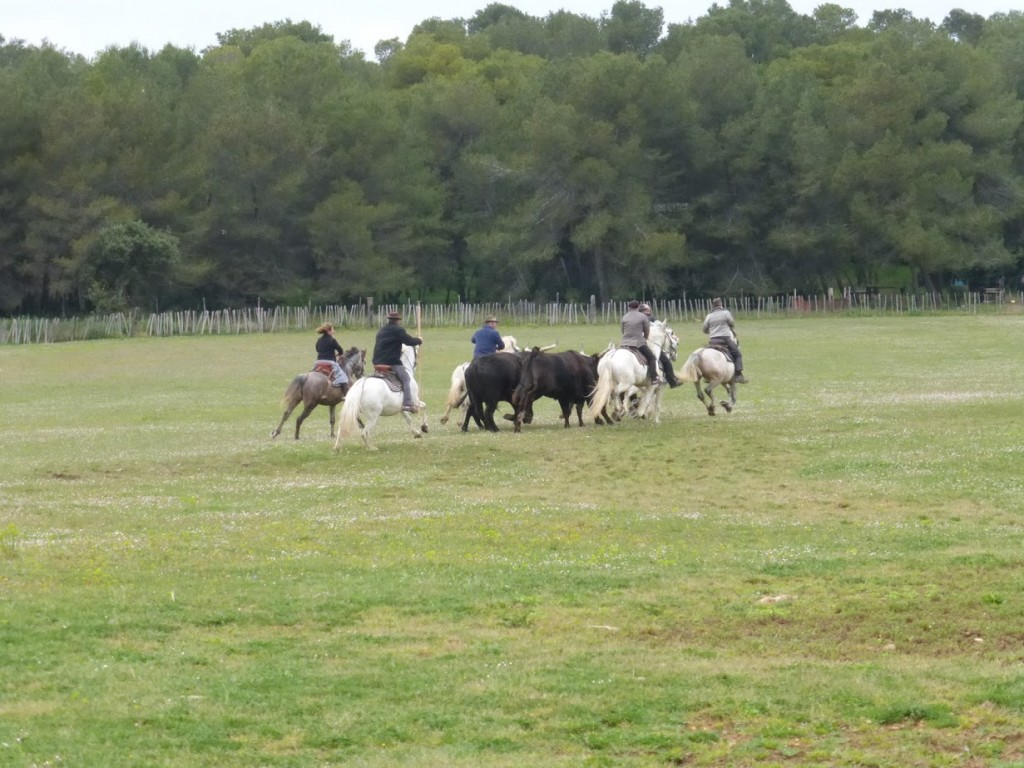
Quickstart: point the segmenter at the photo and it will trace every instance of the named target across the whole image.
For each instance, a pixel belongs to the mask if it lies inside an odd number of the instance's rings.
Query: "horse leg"
[[[705,396],[705,392],[702,388],[700,379],[695,382],[695,388],[698,398],[708,411],[710,415],[714,415],[713,408],[713,402],[711,407],[709,407]]]
[[[302,413],[298,417],[296,421],[295,434],[295,439],[298,440],[301,426],[303,422],[307,417],[315,408],[317,404],[315,403],[305,405]]]
[[[280,422],[275,430],[272,431],[271,436],[272,438],[276,438],[281,432],[283,426],[300,400],[296,400],[290,403],[285,410]]]
[[[330,437],[335,437],[335,425],[336,421],[335,416],[335,410],[336,406],[332,403],[329,407]]]
[[[616,385],[611,396],[614,401],[612,417],[615,421],[621,421],[626,412],[626,397],[628,392],[628,388],[623,388],[623,385]]]
[[[708,396],[707,408],[710,416],[716,416],[716,408],[715,397],[713,392],[715,384],[709,382],[709,386],[705,390]]]
[[[723,385],[729,395],[729,401],[723,400],[719,404],[729,413],[731,413],[736,402],[735,392],[736,388],[736,384],[730,381]]]
[[[361,422],[361,429],[360,434],[367,449],[371,451],[378,451],[377,447],[371,444],[370,439],[371,430],[375,425],[380,415],[379,411],[366,414],[365,424]],[[403,412],[407,419],[409,418],[408,412]]]
[[[418,406],[421,411],[423,411],[423,419],[421,425],[418,427],[413,426],[412,421],[412,414],[407,411],[402,411],[402,415],[404,416],[408,426],[415,438],[420,438],[422,434],[427,431],[427,426],[425,408],[426,408],[425,404],[421,401]]]

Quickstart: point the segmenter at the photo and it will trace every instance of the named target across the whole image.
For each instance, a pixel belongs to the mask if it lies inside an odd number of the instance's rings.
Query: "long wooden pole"
[[[421,314],[421,305],[418,301],[415,308],[416,319],[417,335],[418,338],[422,339]],[[417,359],[417,366],[422,368],[420,358],[422,354],[422,350],[420,350]]]

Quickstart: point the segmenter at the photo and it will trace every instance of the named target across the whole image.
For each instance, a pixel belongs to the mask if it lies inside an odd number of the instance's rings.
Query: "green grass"
[[[741,328],[748,375],[736,412],[709,419],[689,386],[665,393],[663,422],[562,429],[553,400],[537,404],[537,420],[518,435],[438,425],[452,368],[471,353],[470,330],[427,330],[421,372],[432,432],[414,441],[400,417],[381,420],[372,454],[354,439],[334,453],[324,408],[305,421],[302,439],[270,438],[286,383],[311,364],[314,334],[126,340],[0,349],[0,765],[143,766],[1024,766],[1024,553],[1021,549],[1024,488],[1024,367],[1017,353],[1024,317],[943,317],[746,320]],[[618,336],[615,327],[501,328],[526,343],[597,351]],[[701,343],[697,326],[677,327],[684,353]],[[342,344],[371,345],[370,332],[341,332]]]

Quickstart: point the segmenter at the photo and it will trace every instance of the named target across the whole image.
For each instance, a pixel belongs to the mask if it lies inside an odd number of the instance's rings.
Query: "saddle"
[[[402,384],[397,375],[392,370],[392,366],[385,364],[374,364],[374,373],[372,378],[377,378],[383,380],[392,392],[402,392]]]
[[[334,384],[333,366],[330,361],[319,360],[315,362],[312,370],[328,377],[330,383]]]
[[[707,344],[707,348],[716,350],[722,353],[726,357],[729,362],[734,363],[733,357],[728,347],[724,345],[712,343]]]

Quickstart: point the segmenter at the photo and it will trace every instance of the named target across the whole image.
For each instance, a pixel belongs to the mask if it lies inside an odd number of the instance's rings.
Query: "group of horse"
[[[555,344],[523,351],[513,336],[504,336],[505,348],[498,353],[479,357],[454,369],[441,423],[446,425],[453,411],[465,407],[461,429],[466,432],[471,418],[482,430],[499,431],[493,417],[501,401],[510,404],[514,413],[504,417],[513,422],[516,433],[533,419],[533,403],[542,396],[558,400],[565,427],[569,427],[573,408],[582,427],[584,405],[596,424],[609,424],[629,416],[660,422],[663,385],[649,382],[646,362],[636,350],[611,345],[599,354],[587,355],[575,351],[547,353]],[[335,436],[335,407],[342,403],[334,450],[339,450],[342,441],[358,432],[368,450],[376,450],[369,437],[380,417],[401,413],[415,438],[428,432],[426,405],[420,399],[415,374],[411,382],[413,400],[419,404],[420,424],[414,426],[412,413],[403,410],[402,388],[394,374],[365,375],[366,351],[353,346],[340,361],[351,383],[347,393],[332,384],[327,375],[314,370],[295,377],[284,394],[285,413],[271,436],[276,438],[293,410],[301,403],[304,407],[295,424],[296,440],[303,421],[318,404],[330,407],[331,436]],[[697,395],[711,416],[716,415],[715,387],[723,385],[729,398],[717,403],[729,413],[737,401],[733,362],[724,351],[708,345],[691,352],[677,375],[681,381],[694,383]],[[657,359],[663,351],[675,361],[679,340],[664,321],[652,321],[648,344]],[[403,365],[413,373],[416,365],[416,347],[403,347]]]

